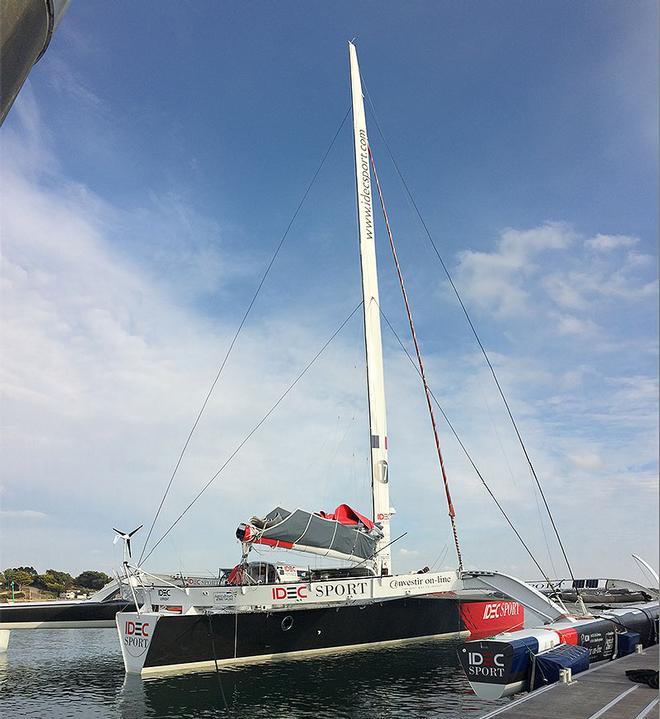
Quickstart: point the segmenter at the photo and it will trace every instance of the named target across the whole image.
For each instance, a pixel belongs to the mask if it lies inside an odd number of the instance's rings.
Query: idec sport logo
[[[503,653],[496,653],[490,650],[486,649],[480,652],[478,651],[472,651],[468,652],[468,675],[471,677],[478,677],[499,678],[503,677],[505,665]]]
[[[519,603],[509,601],[489,602],[461,602],[460,607],[461,618],[465,627],[470,633],[472,639],[491,636],[504,631],[513,631],[522,627],[524,622],[524,608]]]
[[[149,637],[149,633],[148,629],[150,625],[148,622],[135,622],[128,620],[125,623],[125,634],[128,636]]]
[[[487,603],[484,605],[483,620],[494,619],[498,619],[506,617],[517,617],[523,608],[517,602],[498,602],[494,603]]]
[[[307,599],[307,588],[303,585],[299,585],[297,586],[280,586],[272,588],[272,597],[274,601],[288,600]]]
[[[487,642],[481,643],[471,642],[460,648],[458,654],[460,661],[469,681],[490,684],[506,684],[511,672],[512,654],[510,646],[500,642]]]
[[[124,645],[128,654],[134,657],[141,656],[147,649],[151,640],[151,627],[149,622],[126,620],[124,625],[123,638]]]

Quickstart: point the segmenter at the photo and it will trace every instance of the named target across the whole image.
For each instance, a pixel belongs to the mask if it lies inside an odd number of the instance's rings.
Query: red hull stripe
[[[576,628],[554,628],[550,630],[558,634],[560,639],[560,643],[567,644],[578,645],[578,634]]]
[[[524,622],[524,607],[516,602],[508,601],[495,601],[491,602],[460,602],[460,614],[464,625],[471,635],[470,639],[475,639],[493,636],[504,631],[513,631],[523,628]]]

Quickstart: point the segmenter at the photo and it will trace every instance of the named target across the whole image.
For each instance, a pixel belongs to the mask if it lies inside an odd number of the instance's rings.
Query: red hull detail
[[[490,637],[505,631],[513,631],[523,628],[524,622],[524,609],[522,605],[512,601],[494,601],[490,602],[460,602],[460,615],[466,630],[470,631],[470,639],[476,639]]]
[[[574,645],[578,645],[578,634],[576,628],[555,628],[551,631],[554,631],[558,634],[560,639],[560,643]]]

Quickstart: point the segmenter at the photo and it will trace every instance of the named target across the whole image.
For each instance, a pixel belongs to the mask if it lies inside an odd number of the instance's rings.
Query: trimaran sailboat
[[[137,611],[118,613],[116,619],[126,672],[145,674],[216,666],[220,663],[261,660],[273,657],[435,637],[457,637],[480,631],[488,635],[522,626],[523,606],[546,621],[564,616],[565,610],[519,580],[494,572],[470,572],[454,571],[394,575],[392,566],[387,431],[369,147],[360,75],[355,45],[349,43],[360,257],[361,266],[370,430],[373,513],[371,519],[342,504],[331,514],[277,508],[261,519],[254,518],[236,531],[243,548],[243,561],[222,579],[187,588],[153,580],[144,570],[125,563],[128,583],[136,590]],[[250,564],[247,560],[250,549],[257,544],[303,551],[346,560],[349,566],[343,569],[303,570],[287,564]],[[502,601],[505,596],[518,601]]]

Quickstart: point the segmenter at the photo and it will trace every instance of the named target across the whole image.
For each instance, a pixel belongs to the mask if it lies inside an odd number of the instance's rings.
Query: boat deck
[[[485,714],[480,718],[503,717],[507,719],[558,719],[631,719],[655,719],[658,715],[658,690],[651,689],[648,685],[631,682],[626,676],[625,671],[633,669],[658,669],[659,649],[656,645],[646,649],[643,654],[632,654],[615,661],[602,664],[575,676],[572,685],[554,684],[527,695],[504,706]]]

